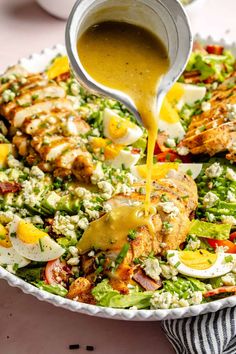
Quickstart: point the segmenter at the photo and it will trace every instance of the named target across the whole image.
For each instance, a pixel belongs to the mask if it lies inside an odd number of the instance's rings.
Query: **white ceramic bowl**
[[[39,5],[45,10],[52,15],[61,19],[62,19],[66,20],[68,17],[73,6],[76,1],[77,0],[36,0]]]
[[[144,321],[157,321],[167,319],[174,319],[195,316],[210,312],[215,312],[223,308],[236,306],[236,296],[232,296],[205,304],[198,305],[182,308],[163,310],[128,310],[108,308],[92,305],[77,302],[54,295],[39,289],[17,277],[1,267],[0,268],[0,279],[5,279],[8,283],[11,286],[20,288],[24,293],[33,295],[40,300],[48,302],[58,307],[61,307],[72,311],[94,316],[121,320]],[[50,49],[45,49],[39,54],[33,54],[28,58],[23,58],[18,62],[30,72],[38,72],[43,71],[51,60],[58,54],[66,55],[65,47],[61,45],[58,45]],[[226,45],[226,48],[231,49],[235,56],[236,54],[236,44],[232,45]],[[214,44],[214,40],[210,37],[203,42],[210,44]],[[219,44],[225,45],[225,43],[222,39]],[[200,37],[197,38],[202,41]]]

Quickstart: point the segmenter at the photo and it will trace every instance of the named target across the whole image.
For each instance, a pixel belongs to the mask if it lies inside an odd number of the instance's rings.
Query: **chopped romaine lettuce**
[[[34,283],[35,286],[50,293],[64,297],[67,295],[68,291],[62,285],[58,284],[50,284],[52,285],[47,284],[43,281],[39,281],[41,282]]]
[[[92,291],[92,293],[96,300],[98,305],[106,307],[121,308],[129,308],[134,306],[139,309],[142,309],[150,307],[150,300],[154,292],[140,292],[135,289],[130,291],[130,294],[126,295],[121,295],[118,291],[113,289],[109,283],[108,279],[105,279],[95,287]]]

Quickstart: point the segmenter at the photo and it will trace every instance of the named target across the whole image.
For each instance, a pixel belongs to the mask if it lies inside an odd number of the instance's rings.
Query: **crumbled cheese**
[[[227,195],[227,201],[232,203],[236,203],[236,196],[232,191],[228,190]]]
[[[156,292],[155,291],[150,301],[151,307],[153,309],[169,309],[174,303],[174,302],[178,301],[178,295],[176,294],[172,294],[168,292],[163,291],[165,292],[160,293]]]
[[[162,264],[160,265],[161,267],[161,273],[164,278],[169,279],[173,279],[173,277],[174,277],[178,274],[178,270],[174,267],[170,265],[166,264]]]
[[[100,215],[99,211],[96,210],[92,210],[86,209],[86,213],[87,213],[91,221],[91,219],[98,219]]]
[[[209,102],[204,101],[203,103],[202,101],[201,108],[204,113],[205,112],[211,110],[211,103]]]
[[[233,169],[229,168],[227,168],[225,177],[231,181],[235,182],[236,180],[236,174]]]
[[[16,159],[14,157],[12,154],[9,154],[7,158],[7,163],[10,168],[16,168],[23,169],[23,167],[24,167],[22,163]]]
[[[215,249],[215,252],[218,253],[226,253],[228,251],[228,247],[226,246],[219,246],[217,245]]]
[[[88,254],[89,257],[94,257],[95,253],[92,249]]]
[[[103,206],[103,210],[107,213],[111,211],[112,210],[112,206],[108,203],[105,203]]]
[[[44,173],[38,166],[33,166],[31,169],[31,175],[39,179],[43,179],[45,174]]]
[[[101,189],[103,191],[102,196],[104,199],[110,199],[113,193],[114,189],[111,183],[110,183],[106,181],[99,181],[97,185],[99,189]]]
[[[91,192],[85,188],[79,187],[77,187],[74,191],[75,194],[80,198],[84,200],[90,200],[91,198]]]
[[[68,250],[69,248],[69,251],[73,257],[79,256],[78,255],[78,251],[77,247],[73,246],[69,246]]]
[[[228,119],[226,120],[232,121],[236,120],[236,104],[227,104],[226,107],[228,112],[226,118]]]
[[[193,292],[193,293],[190,299],[188,301],[190,306],[191,305],[196,305],[201,304],[203,297],[202,292],[200,291],[197,291]]]
[[[89,221],[85,218],[83,218],[79,220],[77,224],[78,227],[83,230],[87,229],[88,225],[89,225]]]
[[[201,303],[203,298],[202,293],[203,292],[197,291],[189,293],[190,297],[186,299],[179,299],[179,297],[177,293],[172,294],[168,292],[165,291],[161,293],[155,291],[150,301],[152,310],[153,309],[165,309],[181,307],[186,307],[192,305],[196,305]]]
[[[201,243],[200,238],[199,240],[196,236],[195,238],[191,237],[188,242],[187,247],[188,249],[193,251],[199,249],[201,245]]]
[[[214,206],[219,199],[216,194],[212,193],[213,192],[210,192],[206,193],[206,194],[203,199],[203,206],[207,208],[210,208]]]
[[[167,138],[166,141],[166,145],[171,148],[176,147],[176,144],[175,139],[171,138]]]
[[[236,218],[235,218],[231,215],[222,215],[221,217],[221,221],[225,224],[236,225]]]
[[[174,218],[175,217],[179,215],[179,211],[178,206],[177,208],[173,202],[160,202],[159,204],[158,202],[158,207],[164,212],[170,215],[170,217]]]
[[[150,277],[156,281],[158,281],[160,278],[161,268],[159,264],[159,262],[157,258],[148,258],[144,260],[143,264],[143,268],[146,274]]]
[[[220,165],[220,163],[216,162],[214,163],[205,170],[205,175],[210,178],[215,178],[221,176],[222,172],[223,172],[223,168]]]
[[[180,156],[184,156],[188,155],[190,151],[187,147],[183,146],[179,146],[178,148],[177,146],[177,152]]]
[[[9,103],[7,102],[11,101],[15,98],[16,94],[12,91],[10,89],[6,89],[2,94],[2,99],[4,103]]]
[[[222,277],[221,279],[223,283],[223,285],[228,286],[232,286],[236,285],[235,276],[234,274],[230,273],[227,274],[223,276]]]
[[[67,259],[67,264],[73,266],[74,266],[78,265],[80,261],[79,257],[74,257],[70,258],[68,261]]]
[[[104,179],[104,173],[102,168],[102,164],[101,163],[97,163],[96,168],[95,168],[91,177],[91,181],[93,184],[97,184],[100,181]]]
[[[39,224],[43,225],[44,223],[43,219],[38,215],[33,216],[31,218],[31,222],[34,224]]]
[[[53,232],[54,232],[58,235],[63,235],[71,238],[72,239],[76,239],[75,225],[71,223],[71,219],[69,215],[64,216],[59,214],[61,213],[57,212],[54,218],[52,226]]]
[[[216,90],[218,86],[218,82],[213,82],[212,85],[212,89],[215,90]]]
[[[71,92],[74,96],[75,96],[79,95],[80,91],[80,87],[74,80],[70,86]]]

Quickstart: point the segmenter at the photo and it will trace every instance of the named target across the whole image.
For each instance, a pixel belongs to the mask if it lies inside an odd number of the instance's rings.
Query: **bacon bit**
[[[226,293],[236,293],[236,286],[224,286],[226,287],[222,287],[215,289],[211,290],[203,294],[204,297],[206,298],[214,296],[219,294]]]
[[[0,194],[15,193],[21,190],[21,185],[19,183],[13,182],[0,182]]]
[[[152,279],[146,275],[144,271],[140,268],[133,276],[133,279],[146,290],[149,291],[154,291],[161,287],[162,285],[162,284],[161,280],[157,281],[157,282]]]
[[[224,47],[219,45],[207,45],[206,47],[206,51],[210,54],[218,55],[222,55],[224,50]]]

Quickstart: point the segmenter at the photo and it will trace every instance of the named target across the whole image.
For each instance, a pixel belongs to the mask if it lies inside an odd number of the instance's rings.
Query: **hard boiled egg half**
[[[179,83],[175,83],[167,94],[164,100],[160,113],[159,126],[159,130],[167,132],[170,138],[179,138],[180,140],[184,137],[185,133],[184,129],[180,121],[180,117],[178,113],[182,108],[185,103],[191,105],[197,101],[203,99],[206,93],[206,88],[201,86]]]
[[[106,163],[111,166],[115,168],[122,168],[123,166],[126,168],[130,168],[136,164],[140,158],[141,154],[139,149],[135,149],[135,148],[113,143],[110,139],[99,138],[93,137],[90,142],[91,146],[94,151],[102,149],[104,153],[104,158]]]
[[[167,258],[169,263],[177,269],[179,273],[185,275],[203,279],[212,278],[220,276],[225,274],[231,271],[235,265],[236,259],[236,254],[232,254],[221,252],[215,253],[211,253],[204,249],[193,251],[181,251],[171,250],[167,252]]]
[[[113,110],[106,108],[103,115],[103,124],[104,136],[109,139],[113,142],[117,144],[126,145],[130,145],[137,141],[143,134],[142,130],[139,126],[134,123],[129,121],[126,119],[121,117]]]
[[[15,249],[13,247],[8,235],[8,233],[6,229],[3,225],[0,224],[0,264],[3,265],[12,265],[17,264],[17,267],[20,268],[25,266],[29,264],[31,260],[29,260],[17,253]]]
[[[9,234],[10,240],[16,252],[22,256],[34,261],[49,261],[55,259],[59,257],[64,253],[64,249],[58,244],[45,232],[36,228],[33,224],[26,222],[22,219],[16,216],[13,220],[9,225]]]

